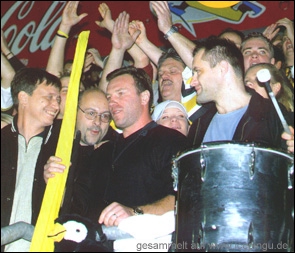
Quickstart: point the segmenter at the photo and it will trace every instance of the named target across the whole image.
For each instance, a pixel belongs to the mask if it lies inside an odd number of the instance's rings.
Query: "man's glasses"
[[[103,114],[98,114],[97,112],[90,109],[88,111],[88,109],[84,111],[83,108],[82,110],[78,104],[78,108],[84,113],[86,118],[90,120],[95,120],[98,116],[100,120],[100,121],[104,123],[108,123],[110,122],[112,118],[111,119],[111,114],[109,112],[101,113]]]

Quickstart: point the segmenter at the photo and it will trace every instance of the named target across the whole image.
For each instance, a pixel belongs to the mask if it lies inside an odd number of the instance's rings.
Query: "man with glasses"
[[[74,145],[72,156],[71,165],[68,177],[66,194],[62,208],[60,212],[60,216],[62,213],[75,212],[82,215],[86,210],[85,203],[79,200],[80,194],[86,190],[90,183],[91,176],[87,173],[90,173],[88,163],[95,148],[99,147],[115,137],[116,133],[109,125],[111,118],[107,100],[104,92],[97,88],[90,88],[81,93],[79,97],[76,125],[76,131],[81,133],[81,137],[76,136],[76,141],[79,141],[79,145]],[[44,176],[46,183],[49,178],[54,177],[54,173],[58,172],[59,173],[63,172],[65,168],[60,158],[52,156],[44,167]]]

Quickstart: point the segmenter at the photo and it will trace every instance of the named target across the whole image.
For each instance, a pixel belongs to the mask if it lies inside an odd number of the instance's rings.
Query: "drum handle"
[[[206,161],[205,158],[204,159],[203,148],[205,147],[202,143],[201,148],[200,158],[201,174],[201,179],[203,183],[205,179]]]
[[[288,172],[288,177],[287,175],[288,181],[288,189],[292,189],[293,187],[292,180],[291,179],[291,175],[295,174],[294,173],[294,164],[293,164],[289,167]]]
[[[255,162],[256,156],[254,146],[254,144],[252,144],[252,152],[250,154],[249,169],[249,173],[250,179],[251,181],[254,177],[255,169]]]
[[[172,160],[172,173],[171,175],[173,179],[173,185],[174,191],[178,191],[178,179],[179,175],[178,164],[178,160],[174,158]]]

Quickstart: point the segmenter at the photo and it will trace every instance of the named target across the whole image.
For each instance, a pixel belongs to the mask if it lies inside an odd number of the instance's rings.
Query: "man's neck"
[[[225,114],[242,108],[249,104],[251,97],[250,93],[249,95],[246,91],[244,92],[237,92],[225,97],[221,100],[216,102],[216,107],[218,111],[218,113],[223,114]],[[229,91],[232,92],[234,91]]]
[[[123,130],[123,134],[124,138],[126,138],[136,132],[141,129],[153,120],[149,117],[144,120],[139,121],[134,124],[131,126],[124,129]]]
[[[19,116],[18,119],[17,124],[18,130],[21,135],[23,135],[26,140],[26,143],[28,143],[31,138],[41,133],[45,130],[45,127],[43,127],[37,126],[33,124],[27,120],[26,120],[22,117]]]

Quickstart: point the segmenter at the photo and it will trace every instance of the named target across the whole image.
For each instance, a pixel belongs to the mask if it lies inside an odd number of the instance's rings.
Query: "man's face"
[[[248,40],[247,40],[244,45],[242,49],[242,55],[243,53],[245,71],[251,66],[260,63],[269,63],[274,64],[274,58],[271,58],[271,55],[270,50],[266,42],[263,40],[259,38],[252,38]]]
[[[177,100],[175,101],[181,102],[181,93],[182,81],[183,81],[182,77],[182,73],[184,69],[182,63],[171,58],[167,58],[163,63],[159,69],[158,74],[158,79],[159,83],[160,93],[163,99],[163,101],[170,100]]]
[[[37,87],[33,92],[31,96],[27,95],[26,110],[30,116],[30,121],[34,124],[38,125],[38,127],[43,127],[47,126],[52,125],[53,121],[57,115],[59,111],[60,97],[60,91],[57,87],[50,85],[46,85],[44,80],[44,82],[37,86]]]
[[[198,103],[204,103],[208,102],[213,101],[218,94],[219,89],[218,88],[219,82],[221,82],[220,75],[220,71],[218,71],[218,66],[211,68],[209,62],[201,59],[204,54],[204,49],[202,49],[194,56],[193,61],[193,75],[192,80],[190,85],[194,87],[197,93],[198,101]]]
[[[123,130],[132,127],[138,120],[140,118],[143,111],[141,94],[138,94],[135,84],[135,82],[132,76],[127,74],[119,76],[110,81],[107,87],[107,98],[109,103],[109,107],[114,121],[117,127]]]
[[[100,143],[103,138],[106,134],[108,130],[109,126],[109,122],[106,123],[101,121],[101,118],[98,116],[93,120],[86,118],[86,115],[78,108],[77,116],[77,120],[76,129],[81,131],[81,139],[80,144],[85,146],[90,145],[94,145]],[[105,95],[97,91],[93,91],[86,94],[84,94],[79,103],[80,108],[85,112],[102,114],[106,113],[110,113],[107,101]]]

